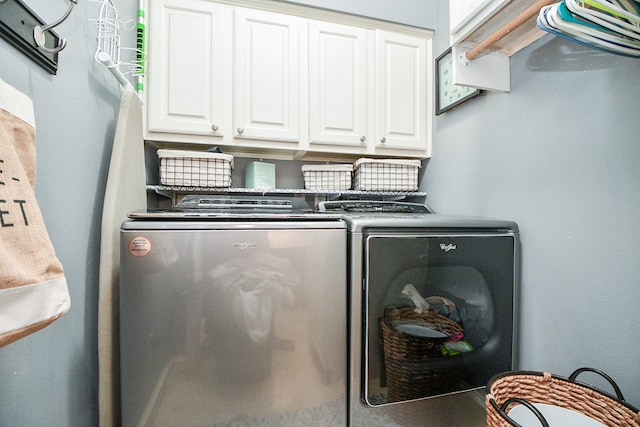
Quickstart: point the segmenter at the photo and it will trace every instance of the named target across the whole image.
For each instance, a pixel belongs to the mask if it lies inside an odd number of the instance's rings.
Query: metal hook
[[[56,21],[43,27],[35,26],[33,32],[35,41],[37,46],[41,49],[47,52],[52,53],[56,53],[62,51],[66,46],[66,39],[59,39],[58,44],[55,48],[47,48],[45,45],[45,32],[48,31],[62,23],[70,14],[73,8],[77,4],[77,0],[70,0],[70,5],[68,9],[64,15]]]

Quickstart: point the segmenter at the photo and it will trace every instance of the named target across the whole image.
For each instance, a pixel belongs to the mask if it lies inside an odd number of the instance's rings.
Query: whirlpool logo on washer
[[[256,247],[256,243],[254,242],[236,242],[232,244],[232,247],[241,250],[239,251],[244,251],[248,249],[252,249]]]
[[[457,249],[457,245],[450,243],[440,243],[440,249],[444,251],[444,252],[448,252],[452,250],[456,250]]]

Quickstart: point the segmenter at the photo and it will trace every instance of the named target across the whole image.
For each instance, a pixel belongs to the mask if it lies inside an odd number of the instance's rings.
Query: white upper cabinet
[[[373,54],[369,50],[372,44],[370,40],[372,31],[367,29],[319,21],[309,21],[309,144],[330,144],[356,147],[360,149],[366,148],[369,139],[373,137],[372,121],[373,115]]]
[[[427,39],[389,31],[377,30],[313,21],[309,23],[309,73],[310,147],[330,144],[339,145],[342,152],[366,155],[372,155],[428,157],[430,144],[429,125],[431,112],[428,100],[430,95],[430,69],[427,60],[430,55]]]
[[[427,98],[431,99],[429,83],[431,79],[427,59],[427,43],[425,39],[379,30],[376,33],[376,97],[375,101],[376,113],[376,136],[375,144],[376,152],[385,153],[389,149],[403,149],[426,153],[428,149],[427,121],[432,112],[428,107]]]
[[[299,17],[243,8],[235,8],[234,53],[235,57],[234,80],[234,136],[238,138],[261,139],[298,142],[300,138],[300,41],[301,37]]]
[[[154,41],[149,44],[148,55],[149,59],[148,70],[147,127],[150,132],[184,133],[217,136],[222,136],[226,132],[223,128],[225,112],[223,99],[225,76],[224,60],[223,7],[217,4],[200,0],[164,0],[150,2],[149,13],[153,21],[149,28],[148,38]]]
[[[271,158],[347,161],[363,156],[379,156],[425,158],[430,156],[432,108],[432,72],[431,31],[282,2],[211,0],[155,0],[150,2],[147,44],[148,57],[145,98],[145,139],[164,143],[220,145],[226,153]]]

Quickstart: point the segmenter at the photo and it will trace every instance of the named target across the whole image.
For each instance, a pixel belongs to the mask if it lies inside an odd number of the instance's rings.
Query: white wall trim
[[[213,2],[238,7],[245,7],[303,17],[309,19],[321,20],[348,25],[357,26],[372,29],[378,29],[399,32],[418,37],[433,38],[433,30],[372,18],[357,15],[346,12],[336,11],[309,6],[295,4],[282,1],[266,0],[216,0]]]

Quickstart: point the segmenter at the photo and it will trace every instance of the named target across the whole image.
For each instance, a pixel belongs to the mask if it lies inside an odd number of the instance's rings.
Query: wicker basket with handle
[[[513,404],[523,404],[532,410],[543,426],[549,425],[540,412],[536,413],[535,408],[531,409],[532,404],[549,404],[578,412],[591,418],[609,427],[640,427],[640,413],[638,409],[626,403],[618,386],[608,375],[601,371],[591,368],[580,368],[572,373],[569,377],[565,378],[548,373],[525,371],[503,373],[493,377],[487,385],[486,406],[488,427],[507,427],[520,425],[509,417],[508,413],[509,407]],[[584,371],[593,372],[605,378],[612,386],[615,392],[615,397],[593,387],[576,381],[577,376]]]
[[[448,338],[464,331],[463,327],[459,324],[438,313],[428,310],[417,312],[410,306],[392,306],[386,308],[380,323],[384,353],[384,361],[386,370],[388,391],[387,402],[410,400],[448,391],[456,385],[461,375],[460,369],[447,366],[436,367],[429,361],[444,357],[441,350]],[[441,338],[420,337],[408,334],[398,330],[397,326],[402,324],[422,324],[445,335]]]

